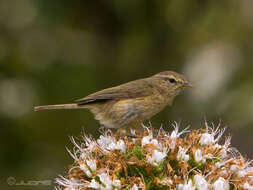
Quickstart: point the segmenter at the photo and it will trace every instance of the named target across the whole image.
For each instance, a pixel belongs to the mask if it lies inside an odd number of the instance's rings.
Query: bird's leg
[[[131,132],[131,130],[135,130],[139,125],[140,127],[141,122],[139,121],[134,121],[130,123],[126,126],[116,129],[116,131],[115,135],[118,136],[123,137],[125,136],[133,138],[139,138],[140,136],[136,134],[133,134],[136,132],[132,133],[134,132]]]
[[[141,137],[135,134],[129,133],[125,135],[128,137],[134,138],[138,138]]]
[[[126,135],[126,131],[125,128],[119,128],[118,130],[117,128],[115,135],[118,136],[122,136],[122,137]]]
[[[139,121],[134,121],[128,126],[128,130],[129,129],[127,134],[126,135],[127,137],[136,138],[140,138],[141,136],[140,137],[140,132],[136,130],[141,124],[141,122]]]
[[[125,128],[120,128],[119,130],[118,128],[115,134],[117,136],[122,137],[126,136],[127,137],[133,138],[137,138],[141,137],[139,136],[138,135],[127,132]]]

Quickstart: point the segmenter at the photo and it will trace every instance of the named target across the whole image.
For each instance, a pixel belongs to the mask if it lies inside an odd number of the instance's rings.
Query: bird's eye
[[[169,78],[170,83],[175,83],[177,81],[173,78]]]

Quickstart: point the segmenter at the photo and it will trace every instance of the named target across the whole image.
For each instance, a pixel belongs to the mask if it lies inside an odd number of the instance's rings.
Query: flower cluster
[[[220,143],[224,131],[218,128],[210,127],[205,123],[205,128],[191,131],[183,130],[181,133],[177,124],[173,124],[174,130],[170,133],[162,129],[156,130],[144,126],[144,130],[140,132],[132,130],[131,135],[136,137],[120,136],[115,135],[109,130],[105,130],[101,136],[96,140],[85,135],[80,143],[77,143],[73,137],[71,139],[74,145],[73,151],[69,151],[75,162],[70,166],[67,177],[60,176],[57,180],[58,186],[56,189],[70,190],[84,190],[88,189],[109,190],[125,189],[126,190],[144,190],[157,189],[163,190],[167,189],[178,190],[223,190],[240,189],[253,190],[253,170],[252,161],[246,159],[234,148],[230,147],[230,137],[224,138],[224,143]]]

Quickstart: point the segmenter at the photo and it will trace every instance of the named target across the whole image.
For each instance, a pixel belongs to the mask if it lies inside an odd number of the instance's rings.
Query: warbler
[[[67,109],[88,109],[95,115],[95,119],[99,121],[101,125],[107,128],[123,129],[127,127],[135,128],[136,127],[162,110],[168,105],[171,105],[175,97],[186,87],[193,87],[183,75],[173,71],[164,71],[147,78],[132,81],[124,84],[99,91],[77,100],[73,103],[69,104],[47,105],[43,106],[38,106],[34,108],[35,111],[42,110]]]

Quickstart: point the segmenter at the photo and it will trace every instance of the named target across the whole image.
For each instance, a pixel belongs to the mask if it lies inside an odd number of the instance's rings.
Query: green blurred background
[[[159,127],[161,123],[170,131],[172,121],[179,121],[183,127],[199,128],[204,126],[204,118],[217,124],[221,120],[223,126],[228,126],[226,134],[232,133],[232,145],[238,148],[243,155],[252,158],[253,154],[252,148],[253,144],[252,136],[253,128],[253,55],[253,0],[191,0],[187,1],[179,0],[130,0],[126,1],[112,0],[76,0],[72,1],[62,0],[0,0],[0,141],[0,189],[52,189],[52,186],[43,185],[31,186],[18,185],[22,180],[26,183],[30,180],[52,180],[59,174],[65,174],[68,164],[72,163],[72,159],[65,150],[65,146],[72,147],[68,136],[80,136],[82,130],[97,137],[99,124],[87,110],[73,110],[33,112],[33,105],[68,103],[98,90],[116,85],[136,79],[149,76],[164,70],[174,70],[184,74],[198,88],[185,90],[183,94],[177,98],[173,105],[152,118],[153,127]],[[16,180],[15,185],[8,185],[7,180]]]

